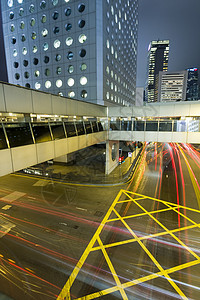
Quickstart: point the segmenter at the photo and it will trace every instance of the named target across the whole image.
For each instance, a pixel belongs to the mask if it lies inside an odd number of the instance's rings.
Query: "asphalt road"
[[[150,197],[161,199],[167,202],[159,202],[146,198],[139,203],[148,212],[162,210],[168,203],[185,206],[198,210],[200,206],[199,188],[200,170],[200,154],[188,145],[148,144],[141,157],[139,166],[132,179],[127,185],[111,187],[95,187],[68,185],[63,182],[53,182],[27,176],[11,175],[0,178],[0,257],[1,261],[0,272],[0,291],[15,300],[23,300],[35,299],[39,300],[56,299],[97,229],[113,201],[121,188]],[[170,233],[153,238],[144,240],[143,244],[157,262],[152,262],[146,251],[142,251],[140,243],[130,243],[106,249],[108,256],[121,283],[125,283],[159,271],[160,266],[166,270],[194,260],[192,253],[178,242],[180,240],[198,255],[199,251],[199,228],[175,231],[176,240]],[[169,282],[167,275],[152,279],[124,289],[128,299],[181,299],[179,288],[190,299],[200,299],[200,287],[197,275],[200,271],[198,264],[185,269],[178,269],[170,275],[175,283],[175,287]],[[103,290],[116,284],[113,275],[113,271],[105,260],[105,256],[99,250],[88,257],[71,290],[71,300],[96,292]],[[147,215],[139,216],[128,219],[127,224],[138,237],[162,232],[164,226],[170,230],[179,229],[191,223],[187,218],[200,224],[199,212],[177,208],[178,213],[173,210],[159,212],[154,215],[159,224]],[[108,225],[102,232],[101,239],[104,245],[130,238],[130,233],[119,220]],[[123,202],[118,207],[118,213],[123,217],[136,215],[141,208],[135,203]],[[122,291],[117,290],[113,293],[97,299],[126,299]],[[120,199],[127,199],[127,194]]]

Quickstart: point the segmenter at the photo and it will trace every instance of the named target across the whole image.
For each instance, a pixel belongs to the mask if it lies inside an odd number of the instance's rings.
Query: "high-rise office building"
[[[114,105],[133,105],[135,101],[136,79],[137,36],[138,20],[138,0],[21,0],[7,0],[1,1],[2,9],[5,47],[9,81],[11,83],[56,94],[67,97],[99,104]]]
[[[185,101],[186,99],[187,82],[187,78],[188,74],[187,71],[173,72],[167,72],[161,71],[163,72],[159,72],[158,89],[158,100],[159,102],[178,101]]]
[[[156,102],[157,98],[157,95],[156,82],[158,79],[158,75],[160,71],[167,71],[168,69],[169,48],[169,40],[159,40],[157,41],[153,41],[149,44],[148,53],[147,76],[145,87],[145,101],[148,102]]]
[[[187,92],[186,97],[188,101],[198,100],[199,98],[199,92],[198,75],[198,69],[196,68],[189,68],[191,69],[187,69],[188,73],[187,86]]]

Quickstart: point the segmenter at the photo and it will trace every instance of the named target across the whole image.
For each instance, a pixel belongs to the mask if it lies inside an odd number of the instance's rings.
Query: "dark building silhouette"
[[[188,73],[187,86],[187,90],[186,97],[188,101],[198,100],[199,98],[199,92],[198,75],[198,69],[196,68],[189,68],[191,69],[187,69]]]

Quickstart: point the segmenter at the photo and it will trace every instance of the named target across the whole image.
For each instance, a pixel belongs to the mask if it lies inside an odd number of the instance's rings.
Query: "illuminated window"
[[[60,79],[59,78],[56,82],[56,86],[59,88],[62,87],[62,80]]]
[[[37,50],[38,50],[36,45],[34,45],[32,50],[34,54],[35,52],[36,54]]]
[[[56,39],[58,40],[55,40],[53,44],[54,45],[54,49],[55,47],[56,49],[60,47],[61,43],[60,40]]]
[[[74,72],[74,66],[73,65],[69,65],[68,70],[68,71],[70,74]]]
[[[87,69],[87,65],[84,63],[83,62],[80,66],[80,70],[83,71]]]
[[[45,82],[45,86],[48,90],[51,86],[51,80],[50,82],[49,80]]]
[[[36,77],[39,77],[40,73],[39,70],[36,70],[34,73],[35,78]]]
[[[44,28],[41,33],[43,37],[46,37],[48,34],[48,30],[45,28]]]
[[[68,37],[66,40],[66,44],[67,46],[71,46],[73,42],[73,38],[72,37]]]
[[[86,90],[82,90],[81,93],[81,97],[83,98],[87,98],[87,94],[88,95]]]
[[[36,82],[35,85],[35,89],[37,89],[37,90],[41,88],[41,84],[38,82]]]
[[[70,86],[70,87],[74,85],[74,79],[73,78],[69,78],[67,82],[68,86]]]
[[[10,9],[13,5],[13,0],[8,0],[7,4],[8,2],[8,7],[10,7]]]
[[[47,19],[46,15],[42,15],[41,20],[42,23],[44,23],[48,20]]]
[[[87,36],[85,34],[81,34],[78,39],[80,43],[84,43],[87,39]]]
[[[49,47],[48,43],[44,43],[43,46],[43,50],[46,51],[47,51]]]
[[[23,47],[22,52],[23,55],[26,55],[27,53],[27,48],[25,47]]]
[[[32,32],[31,37],[34,41],[36,38],[36,32]]]
[[[82,85],[86,85],[87,83],[87,77],[84,76],[80,78],[80,84]]]
[[[73,98],[75,97],[75,92],[74,91],[70,91],[68,94],[68,97]]]

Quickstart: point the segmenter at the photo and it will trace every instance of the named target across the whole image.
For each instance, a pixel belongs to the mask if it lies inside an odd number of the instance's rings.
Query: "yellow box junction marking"
[[[199,210],[194,209],[162,200],[124,190],[121,190],[118,194],[90,242],[84,252],[58,297],[57,300],[71,300],[71,296],[70,291],[79,273],[90,253],[100,250],[105,260],[116,285],[113,282],[113,287],[102,290],[76,299],[77,300],[86,300],[99,298],[99,297],[110,294],[114,292],[119,291],[123,300],[127,300],[128,298],[126,294],[125,289],[129,288],[138,284],[157,278],[161,276],[166,279],[182,299],[188,299],[175,282],[171,279],[170,274],[196,265],[200,264],[200,257],[179,238],[175,234],[175,233],[194,228],[200,228],[200,223],[197,223],[179,211],[180,207],[182,209],[200,214]],[[120,247],[120,245],[124,245],[137,242],[141,248],[148,256],[159,271],[143,277],[130,281],[128,281],[122,284],[109,256],[109,252],[106,251],[107,248],[116,247]],[[179,245],[193,256],[194,260],[168,269],[164,269],[149,250],[142,241],[166,235],[170,235]],[[125,227],[127,231],[132,237],[130,239],[118,242],[114,242],[104,245],[100,237],[100,235],[105,225],[109,225],[109,223],[114,221],[120,221]],[[153,221],[157,223],[164,231],[157,233],[151,233],[141,237],[138,237],[134,231],[129,226],[126,222],[127,219],[139,217],[148,216]],[[190,225],[170,230],[163,225],[162,222],[156,219],[155,214],[158,213],[170,210],[191,222],[192,225]],[[116,209],[117,204],[129,203],[127,202],[133,203],[143,212],[129,216],[121,216]],[[141,200],[146,201],[144,200],[149,200],[164,204],[166,208],[149,211],[142,206]],[[111,214],[116,216],[114,218],[110,218]]]

